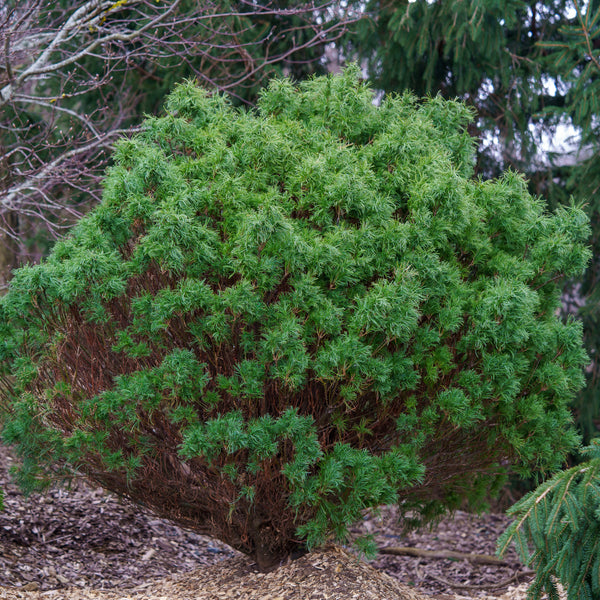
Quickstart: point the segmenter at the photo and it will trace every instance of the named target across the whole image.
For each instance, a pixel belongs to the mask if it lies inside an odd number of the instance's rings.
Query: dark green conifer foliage
[[[540,600],[545,590],[551,600],[558,600],[557,582],[561,582],[568,592],[568,600],[594,600],[600,597],[600,441],[594,440],[591,446],[583,449],[583,456],[588,461],[567,470],[562,471],[523,498],[507,512],[516,518],[499,540],[498,547],[501,554],[513,542],[516,546],[525,562],[536,569],[536,580],[530,589],[529,598]]]
[[[508,167],[526,171],[532,180],[532,188],[547,194],[553,176],[539,166],[540,129],[551,135],[560,118],[560,110],[565,104],[565,87],[559,84],[553,88],[549,83],[556,70],[544,60],[545,52],[539,42],[553,42],[561,37],[560,28],[569,22],[567,16],[574,4],[569,0],[442,0],[368,0],[365,12],[371,17],[361,21],[354,32],[347,37],[350,52],[355,52],[367,65],[374,84],[387,92],[409,89],[420,95],[441,92],[445,98],[459,97],[477,110],[477,133],[489,139],[480,148],[478,169],[487,175],[496,175]]]
[[[178,522],[214,536],[255,557],[262,569],[271,567],[296,549],[315,546],[332,536],[343,540],[363,509],[394,503],[427,519],[465,503],[478,507],[512,466],[520,472],[556,467],[577,442],[567,404],[582,384],[585,355],[580,324],[558,319],[561,279],[581,273],[587,260],[588,220],[578,207],[563,208],[550,215],[515,172],[486,183],[473,179],[473,141],[465,131],[472,114],[460,103],[434,98],[419,104],[413,96],[389,97],[377,108],[356,67],[339,76],[314,78],[295,87],[289,80],[272,80],[253,113],[232,108],[226,99],[184,83],[167,100],[165,117],[147,119],[141,134],[120,144],[106,182],[103,202],[39,265],[18,269],[0,306],[3,368],[4,440],[17,445],[23,457],[22,482],[33,487],[74,469]]]

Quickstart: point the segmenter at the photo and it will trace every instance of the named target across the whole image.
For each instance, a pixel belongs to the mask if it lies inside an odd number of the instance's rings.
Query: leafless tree
[[[256,86],[275,66],[303,59],[309,48],[324,47],[336,40],[357,17],[334,0],[132,0],[45,1],[41,0],[0,0],[0,235],[5,241],[0,256],[0,278],[14,265],[17,254],[23,255],[24,242],[40,224],[55,235],[84,209],[77,198],[98,199],[100,186],[98,182],[107,162],[108,151],[116,139],[132,131],[145,90],[153,77],[159,86],[166,74],[175,70],[213,89],[243,96],[245,87]]]

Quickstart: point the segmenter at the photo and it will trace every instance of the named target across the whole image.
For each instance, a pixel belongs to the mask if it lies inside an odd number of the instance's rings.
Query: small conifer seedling
[[[524,179],[512,172],[493,182],[473,179],[473,141],[465,130],[472,116],[462,103],[435,98],[420,102],[410,95],[386,98],[379,107],[353,67],[338,76],[315,78],[295,86],[289,80],[272,80],[254,111],[234,109],[226,98],[183,83],[167,98],[165,116],[147,119],[139,135],[120,143],[106,180],[103,200],[41,264],[19,268],[0,307],[4,439],[17,446],[24,461],[19,478],[31,488],[75,471],[181,524],[216,537],[255,558],[262,569],[270,569],[288,555],[333,539],[344,540],[364,509],[396,503],[402,514],[426,520],[458,506],[480,504],[511,470],[554,468],[577,442],[567,405],[583,382],[584,355],[580,324],[557,317],[562,279],[581,273],[587,260],[588,222],[576,206],[548,214],[542,201],[529,195]]]

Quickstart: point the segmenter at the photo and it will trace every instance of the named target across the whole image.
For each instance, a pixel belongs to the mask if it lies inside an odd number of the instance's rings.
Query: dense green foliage
[[[24,460],[21,480],[31,488],[74,467],[106,487],[254,555],[264,569],[299,547],[317,545],[331,535],[341,540],[365,508],[398,502],[402,513],[416,508],[425,519],[466,503],[478,507],[513,466],[520,473],[556,467],[577,442],[567,405],[583,383],[582,368],[586,361],[580,323],[557,317],[562,279],[580,274],[587,260],[588,219],[576,206],[547,213],[543,201],[530,195],[522,177],[509,172],[496,181],[473,180],[474,144],[466,130],[472,115],[463,104],[435,98],[420,103],[411,95],[387,97],[378,108],[354,67],[341,76],[315,78],[296,86],[286,80],[274,80],[262,93],[257,111],[234,110],[226,99],[186,84],[177,87],[166,103],[166,116],[147,120],[139,136],[121,142],[106,181],[103,201],[41,264],[18,269],[0,306],[6,441],[17,445]]]
[[[545,195],[551,207],[569,203],[571,195],[582,202],[591,221],[593,256],[600,256],[600,211],[597,200],[600,183],[599,140],[600,106],[600,0],[512,0],[505,2],[494,0],[396,0],[389,2],[370,0],[365,7],[370,18],[362,21],[355,35],[349,36],[347,52],[356,53],[368,66],[369,76],[374,85],[388,92],[410,89],[420,95],[440,92],[446,98],[459,98],[476,109],[477,119],[470,131],[482,139],[479,149],[477,171],[488,177],[498,176],[504,169],[512,168],[525,173],[532,193]],[[592,360],[585,387],[572,404],[578,426],[586,441],[597,434],[600,421],[600,360],[600,329],[598,322],[600,295],[599,277],[600,263],[594,259],[583,280],[574,283],[567,310],[578,313],[584,323],[585,344]],[[576,138],[566,143],[565,136],[568,132]],[[561,144],[569,154],[561,152]]]
[[[503,553],[511,542],[515,543],[524,561],[536,569],[536,579],[529,592],[531,599],[540,600],[545,590],[551,600],[558,600],[557,580],[565,587],[568,593],[568,600],[593,600],[600,597],[600,445],[597,440],[582,451],[587,461],[556,475],[523,498],[508,511],[516,519],[499,540],[499,550]]]
[[[512,165],[527,174],[530,188],[545,195],[552,207],[570,201],[570,195],[583,202],[592,225],[592,264],[583,277],[572,282],[563,297],[563,311],[577,314],[582,320],[585,344],[592,360],[587,372],[587,384],[571,404],[579,429],[587,443],[598,431],[600,420],[600,330],[598,318],[600,303],[600,211],[597,192],[600,187],[599,137],[600,93],[600,2],[575,0],[522,1],[497,2],[493,0],[462,1],[396,0],[390,3],[371,0],[367,6],[373,20],[364,22],[353,45],[360,54],[367,57],[374,82],[386,90],[414,89],[421,93],[441,92],[446,97],[460,97],[477,110],[478,120],[473,130],[483,138],[478,159],[478,171],[490,175]],[[552,576],[556,576],[569,588],[569,598],[600,598],[598,536],[598,463],[596,459],[556,476],[510,510],[517,519],[503,538],[504,545],[515,538],[523,554],[539,572],[533,594],[538,599],[543,589],[553,590]],[[559,149],[566,131],[555,133],[559,125],[569,125],[575,138],[564,144],[571,152],[565,156]],[[526,543],[531,543],[536,552],[530,557]],[[548,144],[555,146],[556,154],[548,153]]]

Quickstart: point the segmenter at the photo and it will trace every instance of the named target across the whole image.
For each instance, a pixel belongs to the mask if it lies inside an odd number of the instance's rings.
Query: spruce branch
[[[597,576],[593,574],[600,562],[600,553],[598,512],[600,508],[600,460],[598,456],[598,443],[594,442],[591,446],[583,449],[584,453],[592,456],[591,460],[559,473],[530,493],[508,510],[509,514],[517,518],[500,537],[497,550],[501,557],[511,543],[516,543],[516,547],[526,564],[532,566],[536,572],[535,584],[532,588],[532,598],[539,600],[543,591],[555,593],[555,581],[560,581],[567,591],[568,600],[597,597],[600,592]]]

